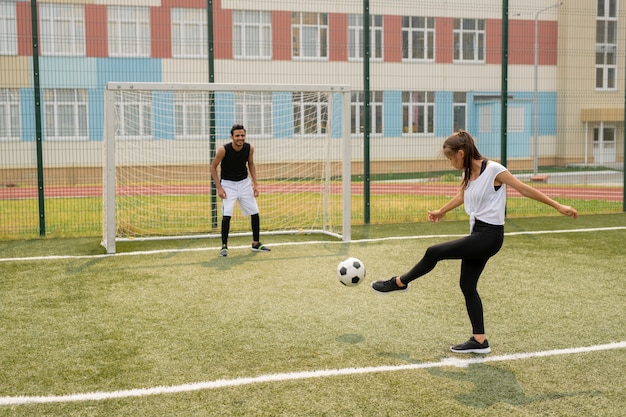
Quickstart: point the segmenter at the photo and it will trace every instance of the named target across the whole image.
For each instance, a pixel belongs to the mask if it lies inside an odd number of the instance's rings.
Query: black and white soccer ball
[[[355,286],[359,284],[364,280],[366,273],[365,266],[358,258],[351,257],[342,261],[338,264],[337,269],[338,278],[341,283],[346,286]]]

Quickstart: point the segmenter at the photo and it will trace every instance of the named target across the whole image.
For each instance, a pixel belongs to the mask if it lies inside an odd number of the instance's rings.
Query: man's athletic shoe
[[[478,353],[485,354],[491,352],[488,341],[486,340],[481,344],[472,336],[469,340],[464,343],[454,346],[450,348],[452,352],[459,353]]]
[[[404,287],[399,287],[396,282],[396,277],[393,277],[385,281],[381,280],[372,282],[371,286],[373,290],[379,293],[384,294],[395,291],[408,291],[408,284]]]
[[[270,248],[265,246],[260,242],[259,241],[256,245],[252,244],[251,249],[252,251],[257,252],[268,252],[272,250]]]
[[[228,249],[226,245],[223,245],[220,252],[220,256],[224,257],[228,256]]]

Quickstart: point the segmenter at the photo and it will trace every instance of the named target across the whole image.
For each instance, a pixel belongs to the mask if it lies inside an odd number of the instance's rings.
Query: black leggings
[[[251,215],[251,227],[253,235],[253,241],[258,242],[260,238],[260,218],[258,213]],[[222,244],[225,245],[227,244],[229,235],[230,227],[231,216],[223,216],[222,221],[221,230]]]
[[[504,235],[504,226],[492,225],[476,220],[472,233],[468,236],[452,241],[430,246],[421,260],[409,271],[401,276],[401,282],[407,284],[431,271],[439,261],[449,259],[461,259],[460,286],[465,299],[467,310],[473,330],[473,334],[484,334],[483,306],[477,290],[478,280],[489,258],[497,253],[502,246]]]

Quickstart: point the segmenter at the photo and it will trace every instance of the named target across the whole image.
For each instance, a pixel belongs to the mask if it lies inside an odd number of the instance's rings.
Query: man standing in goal
[[[233,124],[230,133],[231,143],[220,146],[211,165],[211,174],[217,188],[217,194],[222,200],[222,220],[221,229],[222,245],[220,256],[228,256],[228,239],[230,227],[230,221],[233,213],[235,202],[239,201],[239,206],[244,216],[251,216],[251,226],[253,237],[251,251],[269,252],[270,248],[260,243],[260,224],[259,211],[256,198],[259,194],[255,166],[253,157],[254,147],[246,141],[246,130],[242,124]],[[221,179],[218,175],[217,167],[221,165]]]

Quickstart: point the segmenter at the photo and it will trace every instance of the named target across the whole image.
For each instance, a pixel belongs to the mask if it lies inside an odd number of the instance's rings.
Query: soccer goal
[[[103,191],[103,227],[102,244],[109,253],[115,253],[117,242],[125,240],[198,238],[220,236],[221,203],[210,175],[210,164],[218,147],[230,141],[230,129],[235,122],[246,126],[247,141],[255,147],[254,158],[260,190],[258,200],[262,235],[281,233],[324,233],[343,240],[350,240],[351,196],[350,90],[349,86],[155,83],[133,83],[109,82],[104,92]],[[231,236],[250,234],[250,220],[236,208],[231,221]]]

